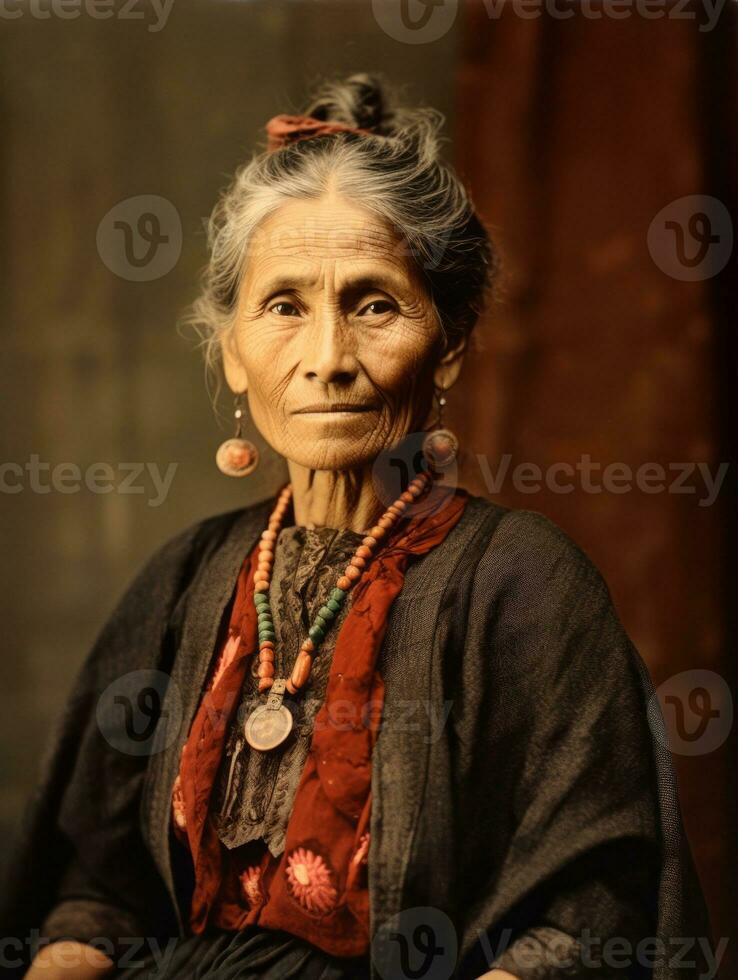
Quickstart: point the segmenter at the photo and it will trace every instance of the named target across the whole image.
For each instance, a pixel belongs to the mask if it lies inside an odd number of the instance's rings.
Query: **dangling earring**
[[[216,453],[216,463],[220,471],[226,475],[234,477],[241,477],[246,476],[253,472],[259,463],[259,453],[255,445],[242,437],[242,426],[245,400],[244,393],[239,393],[235,399],[235,405],[234,416],[236,420],[236,429],[235,436],[224,441],[219,447]]]
[[[446,404],[445,389],[435,387],[434,394],[438,408],[435,428],[428,432],[423,441],[422,452],[430,467],[435,470],[442,470],[453,464],[458,453],[459,445],[458,440],[454,433],[443,426],[443,410]]]

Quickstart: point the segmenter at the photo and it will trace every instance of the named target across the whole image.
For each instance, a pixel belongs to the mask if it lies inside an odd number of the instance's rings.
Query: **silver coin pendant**
[[[289,709],[282,703],[276,708],[266,704],[258,707],[250,714],[244,725],[244,735],[246,740],[251,747],[259,751],[268,751],[274,749],[285,741],[291,732],[293,725],[293,716]]]

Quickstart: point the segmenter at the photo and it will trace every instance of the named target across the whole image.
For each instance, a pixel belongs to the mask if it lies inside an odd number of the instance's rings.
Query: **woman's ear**
[[[248,387],[248,379],[246,370],[238,352],[233,329],[229,329],[224,336],[221,347],[221,353],[225,377],[229,387],[236,395],[245,392]]]
[[[441,356],[437,361],[433,376],[435,386],[444,391],[450,388],[457,380],[460,372],[467,346],[467,338],[463,337],[452,346],[445,348]]]

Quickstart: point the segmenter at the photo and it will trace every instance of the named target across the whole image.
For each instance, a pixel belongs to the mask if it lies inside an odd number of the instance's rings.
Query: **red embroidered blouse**
[[[256,618],[252,597],[257,548],[245,559],[238,580],[228,633],[213,676],[190,729],[173,794],[173,821],[178,838],[189,847],[196,875],[189,922],[195,934],[210,926],[234,931],[253,924],[289,932],[338,957],[363,956],[369,949],[369,900],[367,872],[371,802],[371,756],[378,732],[384,692],[382,677],[374,670],[391,604],[402,587],[406,565],[412,556],[425,553],[441,541],[460,518],[468,495],[434,488],[422,507],[398,525],[354,589],[352,603],[337,638],[324,703],[316,716],[311,744],[287,828],[284,851],[276,858],[260,839],[230,850],[220,842],[210,810],[211,796],[223,753],[227,733],[236,712],[248,662],[257,649]]]

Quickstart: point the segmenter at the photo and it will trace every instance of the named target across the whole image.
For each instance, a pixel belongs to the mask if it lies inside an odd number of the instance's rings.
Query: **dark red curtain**
[[[719,464],[736,458],[730,411],[736,349],[727,290],[734,272],[724,262],[725,228],[709,274],[690,280],[669,257],[670,240],[653,225],[662,209],[689,195],[710,195],[730,209],[731,145],[736,129],[729,104],[733,33],[728,10],[712,30],[701,30],[697,9],[694,18],[586,18],[579,9],[567,19],[519,16],[518,4],[462,3],[465,27],[458,85],[457,162],[502,250],[504,266],[497,303],[487,317],[461,383],[451,396],[451,411],[466,451],[465,482],[506,504],[544,512],[571,534],[604,572],[623,621],[659,685],[691,669],[709,670],[717,687],[734,681],[734,579],[730,560],[736,533],[729,502],[731,470],[712,504],[696,464],[717,473]],[[675,754],[686,822],[718,935],[731,936],[735,856],[733,852],[735,743],[731,734],[720,747],[691,756]],[[519,464],[534,464],[545,476],[555,464],[584,465],[624,464],[632,475],[630,488],[592,492],[578,472],[568,493],[512,473]],[[682,471],[695,492],[644,492],[634,474],[647,462],[665,467],[669,487]],[[510,462],[497,494],[490,481],[502,476],[505,457]],[[714,227],[721,219],[719,205],[709,205]],[[603,474],[593,469],[590,489]]]

